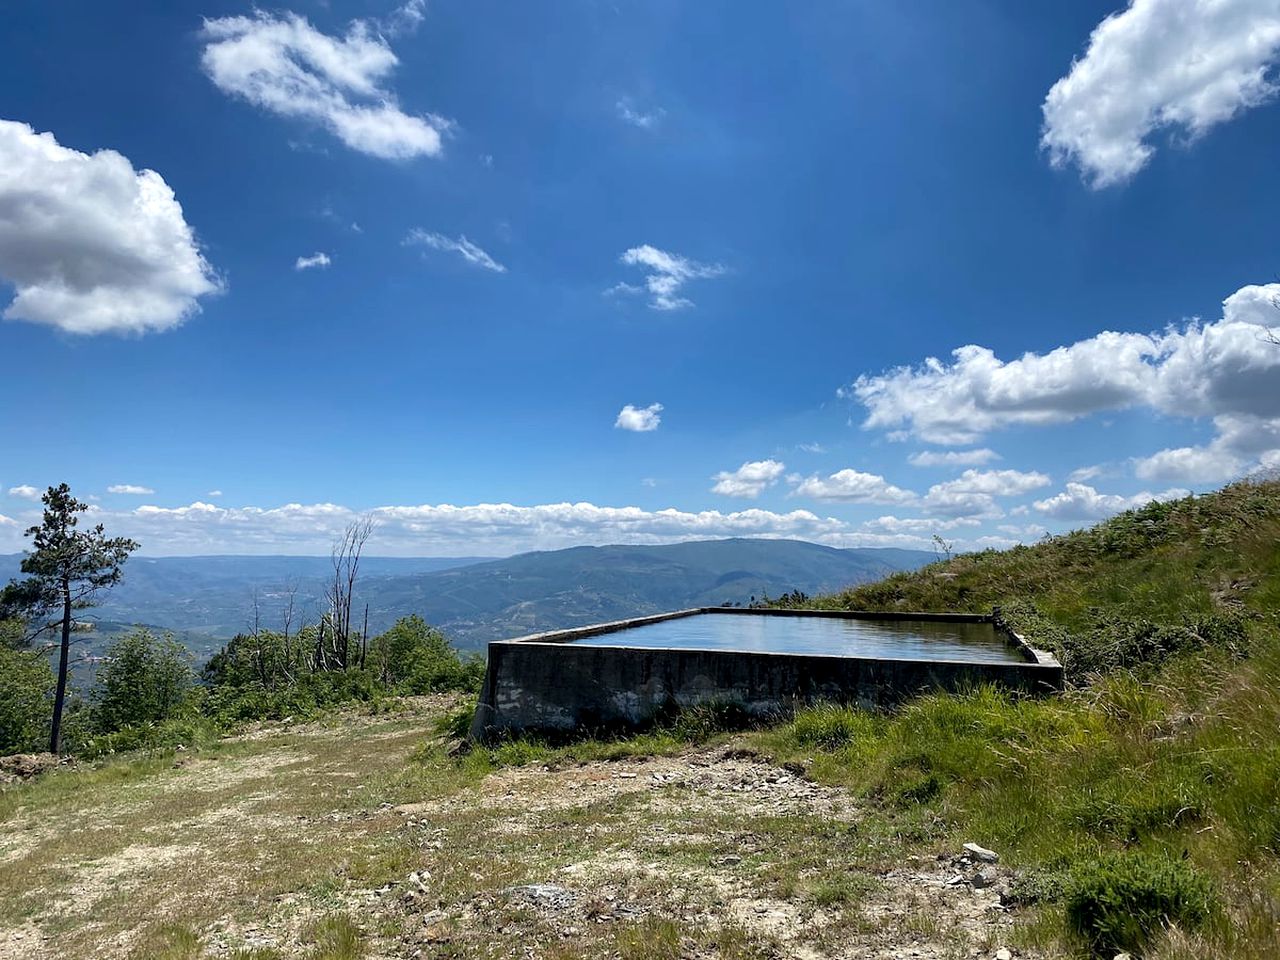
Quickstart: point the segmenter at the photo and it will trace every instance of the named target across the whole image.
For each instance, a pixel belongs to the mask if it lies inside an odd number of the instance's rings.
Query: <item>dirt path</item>
[[[146,956],[157,929],[177,923],[198,947],[166,957],[225,956],[248,946],[261,957],[326,956],[305,943],[316,919],[338,915],[355,922],[365,957],[640,957],[949,958],[991,956],[1008,941],[1012,916],[1000,905],[998,869],[970,884],[980,865],[950,858],[901,863],[894,840],[868,828],[855,800],[740,748],[705,748],[670,757],[502,769],[478,780],[444,757],[412,759],[430,738],[431,720],[450,704],[419,704],[412,714],[260,734],[227,744],[211,755],[58,774],[28,788],[0,826],[0,960]]]
[[[499,771],[465,794],[393,808],[419,837],[421,870],[387,893],[406,923],[398,944],[385,946],[387,956],[429,956],[447,943],[464,956],[559,956],[555,949],[529,954],[530,945],[562,942],[566,956],[586,945],[605,947],[612,927],[676,925],[684,949],[712,955],[814,958],[891,957],[940,958],[990,956],[1003,944],[1012,921],[1001,901],[1002,871],[958,855],[884,868],[876,864],[876,841],[860,834],[859,806],[843,791],[820,786],[744,750],[720,748],[671,757],[592,763],[562,769],[522,768]],[[456,878],[458,844],[467,844],[488,861],[469,864],[472,891],[461,893]]]

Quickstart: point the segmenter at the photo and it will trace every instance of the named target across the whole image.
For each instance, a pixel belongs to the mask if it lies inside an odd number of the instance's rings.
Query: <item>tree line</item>
[[[367,605],[361,611],[356,602],[361,554],[374,529],[368,519],[352,524],[335,543],[323,612],[314,623],[295,623],[294,588],[288,591],[280,629],[263,629],[255,594],[251,627],[229,641],[197,672],[188,649],[172,637],[137,628],[108,644],[92,683],[85,691],[70,688],[71,649],[80,627],[77,616],[123,578],[126,561],[139,545],[131,539],[107,536],[102,524],[83,529],[79,523],[88,508],[63,484],[46,490],[42,522],[26,531],[32,546],[21,562],[22,576],[0,590],[0,755],[41,750],[92,756],[136,747],[174,745],[214,737],[245,720],[303,718],[337,703],[450,690],[477,690],[484,665],[478,656],[461,657],[442,634],[416,615],[403,618],[379,636],[369,635]]]

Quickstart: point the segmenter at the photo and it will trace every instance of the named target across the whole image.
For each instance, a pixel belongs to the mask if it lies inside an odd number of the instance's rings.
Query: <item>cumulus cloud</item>
[[[626,265],[643,267],[649,271],[645,278],[644,288],[623,282],[606,291],[611,294],[636,294],[647,292],[650,298],[649,305],[654,310],[671,311],[693,306],[692,302],[679,293],[690,280],[720,277],[725,271],[721,265],[703,264],[646,244],[628,249],[621,255],[620,262]]]
[[[439,251],[456,253],[469,263],[497,273],[505,273],[507,268],[492,258],[488,253],[465,237],[451,238],[439,233],[425,231],[415,227],[405,238],[403,245],[420,245]]]
[[[31,485],[24,484],[10,487],[7,492],[10,497],[35,501],[40,499],[41,495],[41,491],[37,488]]]
[[[785,464],[771,459],[745,462],[736,470],[719,472],[712,479],[716,481],[710,491],[725,496],[753,499],[780,479],[785,471]]]
[[[619,413],[614,424],[615,428],[636,432],[650,432],[658,429],[661,422],[661,413],[664,408],[661,403],[655,403],[643,408],[638,408],[630,404],[625,405]]]
[[[1037,472],[1025,472],[1014,470],[999,470],[983,471],[968,469],[955,479],[934,485],[928,490],[921,504],[926,512],[939,515],[993,518],[1004,515],[995,498],[1020,496],[1048,485],[1051,481],[1047,475]]]
[[[1093,186],[1099,188],[1127,181],[1146,165],[1156,150],[1150,143],[1155,132],[1168,127],[1191,140],[1274,96],[1278,87],[1269,71],[1280,59],[1280,0],[1134,0],[1126,10],[1107,17],[1091,34],[1085,55],[1073,63],[1070,72],[1054,84],[1043,105],[1044,125],[1042,141],[1055,167],[1075,163]]]
[[[202,55],[202,67],[217,88],[274,114],[321,125],[351,149],[386,160],[440,155],[448,122],[434,115],[410,115],[401,109],[394,94],[383,85],[399,61],[375,25],[363,20],[353,20],[344,37],[333,37],[319,31],[304,18],[291,13],[276,15],[257,10],[252,16],[232,16],[205,20],[202,34],[207,43]],[[413,18],[414,3],[400,9],[409,10],[407,22]]]
[[[822,501],[850,503],[902,504],[915,502],[918,498],[915,493],[895,486],[887,481],[882,476],[849,469],[843,469],[824,477],[814,475],[806,478],[796,477],[792,495],[806,497]]]
[[[143,333],[173,328],[198,311],[198,298],[219,291],[220,283],[202,253],[172,189],[156,171],[135,169],[127,158],[110,149],[87,154],[60,145],[51,133],[37,133],[25,123],[0,120],[0,282],[13,285],[14,297],[3,312],[3,318],[49,325],[72,334]]]
[[[961,451],[949,451],[927,450],[914,453],[908,459],[912,465],[922,467],[951,466],[980,466],[1001,458],[995,451],[985,448],[979,448]]]
[[[969,344],[954,351],[951,364],[929,357],[922,366],[899,368],[877,376],[863,376],[840,394],[858,399],[868,410],[864,427],[894,430],[939,444],[969,444],[988,432],[1009,426],[1063,423],[1104,411],[1146,408],[1176,418],[1211,418],[1218,436],[1208,447],[1161,452],[1137,468],[1141,476],[1172,475],[1178,463],[1215,477],[1229,476],[1234,469],[1246,469],[1280,447],[1280,351],[1272,341],[1279,316],[1272,303],[1280,296],[1280,284],[1244,287],[1224,301],[1223,318],[1210,324],[1197,322],[1151,334],[1105,332],[1045,354],[1030,353],[1005,362],[987,348]]]
[[[627,96],[617,100],[615,107],[618,117],[625,122],[631,125],[644,130],[652,130],[665,117],[666,111],[660,107],[644,110],[637,108],[633,100]]]
[[[903,518],[891,515],[885,515],[863,523],[862,528],[869,531],[888,533],[904,533],[930,535],[935,532],[945,532],[957,529],[981,526],[981,520],[970,517],[960,517],[943,520],[925,517],[911,517]]]
[[[108,493],[124,495],[151,495],[155,493],[154,489],[140,485],[130,484],[116,484],[108,486],[107,491]]]
[[[1094,487],[1082,483],[1068,482],[1064,490],[1052,497],[1034,502],[1032,507],[1041,513],[1059,520],[1099,520],[1123,511],[1143,506],[1153,501],[1175,500],[1189,495],[1189,491],[1182,489],[1170,489],[1159,493],[1143,492],[1127,497],[1119,495],[1099,493]]]
[[[310,256],[301,256],[296,259],[295,264],[295,270],[300,271],[316,268],[327,268],[332,263],[330,258],[325,252],[318,252]]]

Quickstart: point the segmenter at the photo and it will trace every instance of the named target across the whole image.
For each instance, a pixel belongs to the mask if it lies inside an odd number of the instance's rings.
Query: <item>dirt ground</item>
[[[856,801],[843,791],[818,785],[734,743],[695,748],[676,756],[506,768],[478,777],[431,745],[433,720],[455,704],[442,697],[391,715],[257,732],[202,755],[131,761],[93,770],[62,770],[0,793],[0,960],[76,957],[214,956],[293,957],[615,957],[958,958],[1039,955],[1018,945],[1017,912],[1001,903],[1007,871],[946,849],[905,859],[898,839],[868,827]],[[350,922],[356,944],[349,953],[328,952],[311,937],[317,920],[336,916]]]

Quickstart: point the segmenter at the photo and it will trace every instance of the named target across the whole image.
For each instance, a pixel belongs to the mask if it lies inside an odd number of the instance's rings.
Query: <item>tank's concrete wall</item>
[[[472,738],[483,740],[509,734],[565,734],[576,730],[595,731],[635,729],[674,709],[712,701],[733,701],[756,715],[787,713],[798,704],[827,700],[870,707],[889,706],[930,690],[955,690],[986,682],[1033,694],[1062,689],[1062,669],[1052,658],[1040,659],[1030,652],[1025,663],[895,660],[770,653],[575,645],[567,641],[622,628],[620,623],[490,643],[487,676],[472,727]],[[776,615],[814,615],[808,612],[769,611]],[[953,619],[971,621],[989,618],[961,615]]]

